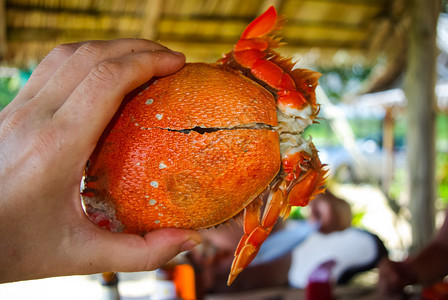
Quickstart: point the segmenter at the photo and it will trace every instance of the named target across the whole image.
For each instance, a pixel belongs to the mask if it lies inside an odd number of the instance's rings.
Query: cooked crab
[[[93,222],[110,230],[142,234],[158,228],[169,227],[200,229],[218,225],[240,214],[244,214],[244,234],[236,251],[229,278],[228,285],[250,263],[271,231],[279,216],[287,217],[292,206],[305,206],[318,193],[322,191],[326,172],[311,141],[302,137],[303,130],[316,120],[319,109],[314,92],[320,74],[306,69],[295,69],[290,59],[284,59],[272,49],[280,44],[274,33],[281,27],[282,21],[271,7],[246,28],[233,50],[215,64],[196,63],[188,64],[178,72],[167,77],[154,79],[127,97],[104,133],[90,159],[85,178],[85,189],[82,194],[87,214]],[[269,192],[268,200],[260,218],[261,197]]]

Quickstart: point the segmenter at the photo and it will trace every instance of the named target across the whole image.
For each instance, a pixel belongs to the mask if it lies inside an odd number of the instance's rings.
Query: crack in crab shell
[[[251,129],[223,131],[201,134],[194,132],[186,134],[158,129],[150,129],[141,136],[138,129],[124,137],[110,135],[109,140],[125,138],[135,141],[125,156],[117,155],[121,142],[107,144],[107,151],[100,152],[88,170],[100,179],[95,182],[88,182],[89,187],[96,189],[96,196],[88,201],[97,200],[110,203],[114,206],[116,218],[126,227],[125,231],[142,233],[159,227],[174,227],[200,229],[217,225],[233,217],[263,191],[279,170],[280,159],[272,159],[273,155],[280,157],[279,150],[278,135],[275,131]],[[161,163],[166,167],[160,170]]]
[[[181,72],[171,76],[159,79],[121,107],[114,120],[103,135],[92,157],[86,176],[96,179],[86,182],[86,189],[94,192],[83,194],[84,202],[94,207],[107,207],[104,213],[114,219],[110,222],[122,224],[125,232],[143,233],[160,227],[173,227],[199,229],[215,226],[235,216],[264,190],[278,173],[281,165],[278,133],[271,127],[277,125],[275,101],[272,95],[259,85],[236,72],[212,65],[201,64],[187,65]],[[210,131],[184,130],[198,128],[214,128]]]
[[[147,128],[165,128],[173,130],[180,130],[191,129],[195,127],[210,128],[228,128],[257,123],[272,126],[277,126],[277,116],[275,99],[271,93],[257,83],[241,74],[237,71],[227,67],[218,65],[201,63],[192,63],[187,65],[174,75],[154,80],[147,88],[136,95],[135,100],[145,103],[147,107],[136,105],[128,108],[129,113],[134,118],[130,120],[122,118],[122,121],[136,123]]]

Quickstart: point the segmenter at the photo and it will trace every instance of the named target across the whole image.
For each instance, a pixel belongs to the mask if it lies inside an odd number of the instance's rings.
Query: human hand
[[[420,251],[401,262],[395,262],[388,260],[381,261],[379,265],[379,280],[378,284],[380,289],[383,293],[396,293],[401,292],[406,285],[415,284],[432,284],[443,279],[448,273],[448,249],[437,237],[431,241]]]
[[[380,290],[383,294],[387,294],[402,293],[405,286],[416,282],[416,280],[412,266],[412,260],[410,259],[403,261],[398,262],[392,261],[386,258],[380,262],[378,266],[379,270],[379,277],[378,286]]]
[[[311,213],[310,218],[311,221],[320,223],[319,231],[326,234],[331,232],[343,230],[350,227],[352,218],[351,211],[349,204],[345,201],[335,196],[327,190],[325,193],[318,195],[315,199],[310,202]]]
[[[56,48],[42,61],[19,94],[0,114],[0,239],[0,282],[4,282],[63,275],[88,274],[109,271],[136,271],[151,270],[161,266],[180,252],[187,250],[200,242],[200,235],[195,231],[176,229],[162,229],[148,233],[144,236],[110,232],[96,226],[87,219],[82,208],[80,197],[80,183],[86,163],[104,129],[116,111],[125,95],[154,76],[165,76],[181,68],[185,62],[183,54],[175,53],[156,43],[137,39],[121,39],[110,41],[96,41],[62,45]]]

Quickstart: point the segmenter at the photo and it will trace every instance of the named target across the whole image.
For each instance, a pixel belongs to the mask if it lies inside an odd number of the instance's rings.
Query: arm
[[[443,278],[444,276],[448,275],[448,208],[445,214],[445,221],[433,240],[420,252],[414,257],[409,258],[408,263],[414,274],[415,280],[418,283],[432,283]]]
[[[112,233],[97,227],[86,218],[81,205],[79,188],[85,165],[102,132],[114,114],[126,94],[154,76],[164,76],[174,72],[183,66],[185,59],[183,55],[173,52],[154,42],[134,38],[102,42],[98,41],[62,45],[54,49],[35,70],[25,87],[17,96],[0,114],[0,240],[0,282],[4,282],[62,275],[86,274],[110,271],[139,271],[156,269],[181,251],[187,250],[200,242],[200,236],[194,231],[169,229],[157,230],[142,236],[120,233]]]
[[[382,291],[386,293],[396,292],[400,292],[406,285],[418,283],[422,284],[433,283],[441,279],[448,274],[448,210],[447,208],[444,222],[434,239],[418,253],[402,262],[395,262],[387,259],[381,262],[379,268],[379,286]]]

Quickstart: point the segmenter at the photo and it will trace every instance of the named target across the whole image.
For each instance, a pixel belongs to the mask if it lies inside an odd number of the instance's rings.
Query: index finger
[[[70,139],[65,139],[72,152],[76,149],[85,155],[86,161],[95,146],[100,136],[116,111],[125,95],[154,76],[163,76],[173,73],[182,67],[185,62],[185,57],[166,50],[154,50],[150,51],[129,54],[122,57],[104,61],[92,69],[86,77],[73,92],[68,99],[56,112],[53,117],[53,123],[57,130],[62,130],[65,136],[70,135]]]
[[[39,64],[33,72],[25,85],[11,102],[3,111],[3,115],[6,115],[20,107],[35,95],[46,83],[54,74],[62,64],[64,64],[83,42],[81,43],[75,43],[60,45],[54,48]]]
[[[59,108],[93,69],[105,62],[109,60],[116,60],[127,55],[155,50],[168,51],[168,49],[160,44],[148,40],[138,39],[119,39],[108,41],[91,41],[87,42],[78,48],[76,52],[62,65],[48,81],[35,97],[35,100],[44,102],[47,109],[51,114]]]

